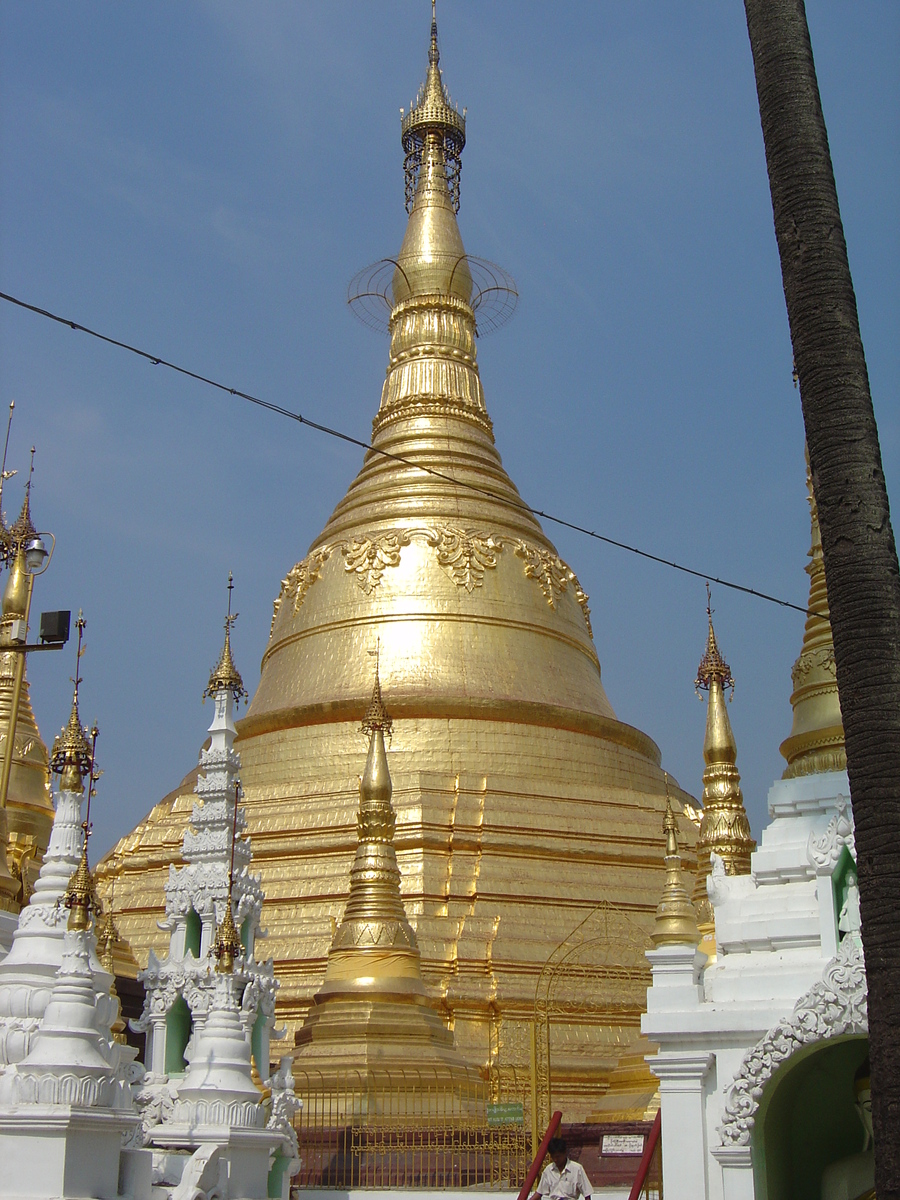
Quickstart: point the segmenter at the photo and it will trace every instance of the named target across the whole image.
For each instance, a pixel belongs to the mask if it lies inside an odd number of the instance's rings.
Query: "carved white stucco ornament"
[[[837,797],[837,811],[830,821],[824,833],[819,837],[810,832],[807,848],[807,854],[810,864],[820,873],[834,871],[845,845],[855,860],[855,838],[853,816],[847,798],[841,795]]]
[[[791,1016],[775,1026],[745,1055],[740,1071],[731,1086],[723,1123],[719,1129],[722,1146],[750,1146],[756,1113],[763,1091],[779,1067],[804,1045],[848,1034],[868,1035],[866,976],[861,943],[858,936],[850,933],[842,940],[838,953],[828,964],[821,979],[798,1001]]]

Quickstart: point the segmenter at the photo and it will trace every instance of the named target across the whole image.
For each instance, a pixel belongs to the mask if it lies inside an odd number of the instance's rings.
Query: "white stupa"
[[[235,916],[241,932],[242,945],[235,971],[235,984],[241,999],[241,1020],[250,1037],[256,1070],[263,1083],[270,1077],[269,1046],[274,1027],[276,981],[271,961],[257,963],[255,953],[263,894],[258,876],[250,874],[251,845],[242,835],[246,827],[243,810],[238,806],[240,757],[233,750],[235,704],[246,694],[231,653],[230,630],[235,618],[231,615],[229,578],[229,614],[226,619],[224,648],[203,695],[212,698],[215,707],[208,748],[200,752],[200,770],[191,822],[183,840],[184,867],[171,867],[166,889],[166,919],[170,940],[167,955],[161,962],[151,951],[147,967],[139,976],[145,987],[144,1011],[133,1027],[147,1034],[145,1061],[148,1073],[142,1095],[149,1123],[162,1118],[176,1092],[214,996],[210,954],[218,923],[224,919],[228,900],[233,827],[237,834],[233,850]]]
[[[15,1061],[7,1061],[0,1075],[0,1192],[5,1197],[37,1197],[49,1200],[113,1199],[119,1195],[122,1178],[132,1182],[126,1193],[149,1200],[151,1158],[144,1152],[123,1150],[123,1141],[133,1135],[139,1123],[130,1088],[138,1073],[133,1062],[136,1050],[114,1040],[112,1026],[119,1013],[118,1001],[110,992],[111,976],[99,967],[91,923],[100,910],[87,860],[88,819],[86,815],[79,859],[63,891],[57,887],[53,911],[68,922],[66,931],[55,921],[44,921],[38,905],[22,912],[10,958],[18,951],[18,983],[9,983],[8,995],[20,997],[35,1026],[25,1030],[11,1021],[6,1024],[7,1049],[15,1052]],[[73,717],[54,749],[55,765],[63,764],[63,797],[79,806],[82,774],[87,773],[90,788],[95,780],[93,752],[77,719],[77,691]],[[46,977],[56,954],[61,961],[51,984]],[[51,879],[63,859],[59,854],[51,860]],[[42,892],[46,906],[51,891],[50,878]],[[142,1153],[144,1170],[131,1170]],[[41,928],[44,932],[28,937],[31,928]],[[39,918],[27,919],[37,909]]]
[[[666,927],[661,904],[655,950],[649,952],[653,981],[641,1030],[660,1050],[647,1060],[660,1081],[664,1194],[668,1200],[759,1200],[763,1197],[790,1196],[792,1200],[837,1200],[874,1195],[868,1080],[867,990],[861,938],[852,814],[820,542],[813,503],[810,604],[802,650],[793,670],[793,730],[781,749],[789,765],[769,791],[769,823],[745,873],[728,873],[724,859],[714,854],[707,889],[715,923],[710,957],[698,950],[699,932],[687,925]]]
[[[139,976],[145,987],[145,1009],[133,1028],[146,1031],[146,1075],[136,1096],[142,1117],[144,1144],[153,1149],[156,1184],[176,1191],[203,1180],[234,1200],[266,1197],[270,1185],[279,1194],[288,1186],[296,1158],[296,1138],[290,1122],[296,1104],[288,1071],[271,1072],[269,1057],[277,985],[271,960],[259,964],[255,957],[263,895],[258,876],[250,874],[251,848],[240,803],[239,756],[234,752],[234,708],[245,692],[231,652],[231,576],[223,651],[204,692],[215,704],[208,748],[201,751],[196,804],[183,843],[184,867],[171,869],[166,888],[166,921],[171,934],[168,953],[161,962],[151,951],[147,968]],[[262,1085],[270,1092],[264,1106]]]
[[[79,865],[83,848],[82,805],[84,797],[83,779],[91,770],[91,747],[79,716],[78,691],[81,680],[77,676],[69,721],[55,740],[51,755],[51,767],[59,777],[59,789],[50,840],[36,884],[27,906],[19,914],[10,951],[0,964],[0,1067],[21,1061],[28,1053],[50,999],[63,958],[68,913],[62,904],[69,882]],[[91,961],[100,989],[108,991],[110,979],[91,949]],[[79,652],[85,622],[79,613]]]

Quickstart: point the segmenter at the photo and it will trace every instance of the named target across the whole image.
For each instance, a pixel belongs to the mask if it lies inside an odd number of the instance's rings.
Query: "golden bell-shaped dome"
[[[297,723],[323,707],[357,720],[367,697],[360,666],[367,651],[380,639],[382,672],[397,717],[428,711],[450,715],[476,705],[493,714],[552,706],[614,722],[591,637],[587,598],[572,570],[562,561],[505,472],[495,446],[476,361],[476,318],[469,301],[473,284],[446,183],[443,143],[429,132],[415,196],[395,275],[389,365],[369,451],[360,472],[305,559],[288,574],[278,599],[259,686],[241,733]]]

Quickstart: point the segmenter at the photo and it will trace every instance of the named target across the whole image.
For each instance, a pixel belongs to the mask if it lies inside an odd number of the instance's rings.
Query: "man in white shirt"
[[[548,1200],[578,1200],[579,1196],[586,1200],[591,1200],[591,1185],[584,1170],[579,1163],[568,1159],[566,1142],[561,1138],[552,1138],[548,1146],[548,1152],[552,1161],[543,1171],[536,1193],[531,1199],[548,1198]]]

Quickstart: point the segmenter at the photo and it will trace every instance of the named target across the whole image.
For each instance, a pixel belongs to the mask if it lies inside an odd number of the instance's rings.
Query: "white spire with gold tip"
[[[192,827],[184,836],[183,850],[186,866],[171,872],[166,890],[170,945],[168,957],[161,963],[152,954],[143,978],[146,990],[144,1013],[134,1027],[148,1030],[147,1061],[151,1071],[137,1099],[142,1109],[145,1140],[153,1147],[178,1150],[168,1167],[179,1175],[177,1195],[188,1190],[189,1163],[211,1150],[228,1163],[229,1195],[263,1198],[270,1193],[270,1161],[281,1195],[284,1191],[284,1164],[294,1161],[297,1140],[280,1127],[268,1126],[260,1082],[270,1079],[269,1048],[276,988],[271,961],[257,965],[253,954],[263,896],[258,877],[249,874],[251,853],[240,797],[239,757],[234,751],[234,706],[245,693],[231,653],[230,632],[237,615],[230,612],[233,581],[229,573],[224,648],[204,694],[216,703],[208,748],[202,751]],[[237,913],[244,931],[243,942],[234,918]]]
[[[215,973],[233,975],[235,994],[240,996],[248,1049],[261,1083],[270,1075],[269,1044],[273,1030],[276,983],[271,961],[258,963],[255,956],[263,897],[259,876],[250,873],[252,852],[241,798],[240,757],[235,751],[234,710],[245,690],[232,656],[230,633],[238,614],[232,612],[233,579],[229,573],[224,646],[203,695],[211,697],[216,708],[209,729],[209,743],[200,753],[200,769],[191,821],[182,842],[183,866],[171,868],[166,886],[166,925],[170,934],[167,955],[161,960],[151,951],[146,969],[138,975],[145,988],[144,1010],[132,1027],[147,1034],[146,1064],[149,1072],[138,1099],[145,1113],[145,1136],[152,1142],[162,1112],[158,1097],[179,1094],[187,1064],[197,1050],[197,1036],[210,1014],[216,991]],[[217,972],[210,971],[215,956]]]
[[[3,1192],[11,1196],[51,1196],[66,1200],[83,1196],[117,1196],[122,1142],[139,1124],[130,1086],[136,1049],[116,1042],[111,1027],[120,1014],[118,998],[110,992],[111,977],[97,960],[91,923],[99,908],[87,855],[91,798],[98,775],[95,764],[97,728],[94,724],[87,758],[87,803],[78,862],[54,908],[56,922],[42,937],[24,945],[33,951],[42,943],[54,956],[59,949],[58,932],[68,913],[58,969],[50,989],[18,987],[18,1000],[30,998],[33,1009],[43,1008],[39,1019],[33,1022],[26,1050],[0,1076],[0,1160],[3,1164]],[[69,790],[62,794],[80,797],[87,739],[78,716],[79,675],[76,671],[72,716],[54,746],[53,766]],[[21,914],[20,927],[47,917],[36,904]],[[34,975],[46,975],[47,961],[26,964]],[[15,979],[2,992],[16,997]],[[79,659],[84,623],[79,613]],[[42,889],[45,904],[49,888]]]
[[[122,1142],[139,1124],[127,1076],[136,1050],[114,1044],[106,1017],[117,1011],[106,989],[106,1004],[100,1007],[90,929],[75,927],[66,932],[63,958],[39,1029],[27,1056],[0,1075],[0,1160],[3,1164],[3,1195],[52,1197],[68,1200],[86,1196],[117,1196]]]
[[[10,953],[0,965],[0,1065],[20,1061],[27,1053],[47,1005],[54,980],[62,962],[68,911],[62,906],[71,880],[78,871],[83,852],[84,828],[82,821],[83,779],[91,772],[91,743],[79,715],[80,660],[85,622],[80,612],[77,620],[78,646],[72,705],[69,719],[54,742],[50,765],[60,780],[56,811],[50,840],[33,893],[19,917]]]

